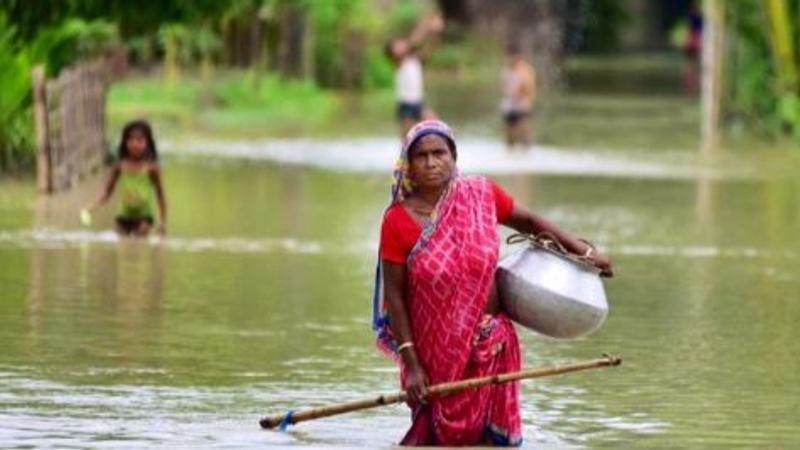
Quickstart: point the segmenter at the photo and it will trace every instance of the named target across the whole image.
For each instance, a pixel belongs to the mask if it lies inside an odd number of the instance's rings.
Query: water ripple
[[[122,242],[149,245],[153,247],[161,246],[171,250],[182,252],[203,252],[214,251],[230,253],[280,253],[303,254],[320,254],[325,252],[325,248],[320,242],[290,238],[272,238],[252,239],[237,237],[224,237],[220,238],[202,237],[195,238],[183,237],[175,237],[161,238],[153,235],[146,239],[136,239],[122,238],[112,230],[100,231],[66,230],[51,228],[40,228],[33,230],[11,231],[0,231],[0,245],[28,248],[58,249],[79,247],[88,244],[116,245]]]

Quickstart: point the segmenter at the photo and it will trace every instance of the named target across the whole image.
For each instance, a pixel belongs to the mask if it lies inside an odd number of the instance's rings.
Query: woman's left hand
[[[593,265],[601,270],[600,276],[605,277],[611,278],[614,274],[611,259],[601,253],[597,253],[591,257],[591,261]]]

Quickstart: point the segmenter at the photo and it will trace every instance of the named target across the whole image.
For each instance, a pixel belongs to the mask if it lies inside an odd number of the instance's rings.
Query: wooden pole
[[[53,188],[52,183],[52,164],[50,152],[48,118],[46,88],[46,76],[44,66],[40,65],[34,68],[32,72],[33,102],[37,144],[37,188],[40,193],[51,193]]]
[[[702,74],[701,85],[701,109],[702,113],[701,124],[701,153],[708,158],[714,152],[718,145],[718,135],[721,106],[723,52],[724,36],[724,4],[722,0],[708,0],[704,1],[701,59]]]
[[[604,355],[603,358],[583,362],[534,368],[510,373],[494,375],[435,385],[428,388],[429,396],[444,396],[456,393],[464,390],[488,385],[505,383],[525,379],[538,378],[597,368],[616,366],[622,362],[621,357],[614,355]],[[407,396],[404,390],[394,393],[381,395],[322,407],[303,410],[295,413],[291,412],[284,415],[275,415],[263,418],[258,422],[262,428],[271,429],[280,426],[291,425],[301,422],[359,410],[372,408],[406,401]]]

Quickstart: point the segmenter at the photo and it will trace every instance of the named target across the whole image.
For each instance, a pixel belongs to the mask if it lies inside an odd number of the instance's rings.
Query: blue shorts
[[[398,102],[396,111],[397,119],[399,120],[410,119],[416,122],[422,120],[423,107],[423,103],[414,103]]]

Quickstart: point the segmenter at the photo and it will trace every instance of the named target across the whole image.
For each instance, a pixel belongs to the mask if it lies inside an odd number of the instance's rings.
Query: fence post
[[[34,68],[32,72],[33,104],[36,130],[37,148],[37,187],[39,192],[46,193],[52,192],[52,172],[49,139],[46,86],[46,78],[44,66],[40,65]]]

